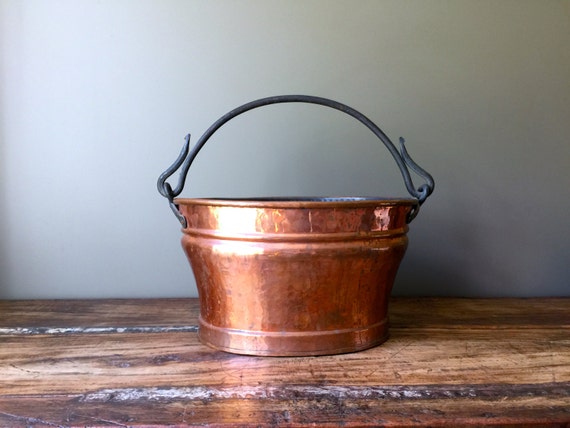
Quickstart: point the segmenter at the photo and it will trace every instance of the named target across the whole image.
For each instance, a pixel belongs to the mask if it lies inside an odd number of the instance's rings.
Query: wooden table
[[[209,349],[197,342],[197,301],[193,299],[127,300],[0,301],[0,427],[45,426],[179,426],[207,424],[237,426],[302,426],[315,424],[327,426],[461,426],[472,425],[515,426],[570,426],[570,299],[509,299],[397,298],[390,303],[391,337],[387,343],[371,350],[338,356],[278,358],[237,356]]]

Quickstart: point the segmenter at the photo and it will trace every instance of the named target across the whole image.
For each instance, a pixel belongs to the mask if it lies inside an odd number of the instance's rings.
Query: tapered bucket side
[[[362,350],[382,343],[388,336],[387,314],[389,297],[398,268],[407,247],[407,216],[415,204],[415,200],[335,202],[229,202],[181,199],[176,201],[188,222],[181,241],[194,273],[200,297],[200,341],[221,350],[241,354],[279,356],[335,354]]]

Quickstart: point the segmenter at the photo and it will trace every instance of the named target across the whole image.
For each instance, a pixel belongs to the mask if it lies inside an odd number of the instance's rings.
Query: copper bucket
[[[336,354],[363,350],[384,342],[388,336],[388,301],[398,268],[406,249],[408,224],[417,215],[419,207],[432,192],[434,184],[432,177],[410,159],[400,138],[401,148],[399,152],[385,134],[365,116],[350,107],[328,99],[301,95],[288,95],[260,99],[234,109],[213,124],[190,151],[189,136],[177,161],[159,177],[158,191],[169,200],[170,205],[183,227],[182,245],[192,267],[198,288],[200,303],[199,337],[203,343],[220,350],[240,354],[271,356],[295,356]],[[399,166],[407,188],[413,198],[404,199],[346,198],[292,198],[206,199],[176,198],[182,191],[188,170],[198,152],[215,131],[235,116],[265,104],[300,102],[317,104],[343,111],[366,125],[387,147]],[[427,181],[417,189],[413,186],[408,166]],[[181,167],[180,180],[175,190],[165,180]]]

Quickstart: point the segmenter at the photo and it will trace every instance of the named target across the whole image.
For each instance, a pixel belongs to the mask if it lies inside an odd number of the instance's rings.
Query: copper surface
[[[407,215],[417,204],[415,199],[387,200],[311,201],[176,199],[180,211],[188,222],[181,241],[195,276],[200,298],[200,339],[204,343],[221,350],[240,354],[280,356],[336,354],[361,350],[380,344],[388,338],[387,312],[388,300],[399,265],[407,246]]]

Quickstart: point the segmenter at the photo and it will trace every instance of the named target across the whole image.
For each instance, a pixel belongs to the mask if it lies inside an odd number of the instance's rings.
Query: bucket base
[[[199,325],[199,338],[202,343],[219,350],[237,354],[263,356],[306,356],[329,355],[354,352],[374,347],[386,341],[389,335],[387,318],[376,324],[365,328],[322,331],[274,332],[263,332],[240,330],[217,327],[205,321],[200,316]]]

